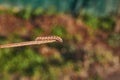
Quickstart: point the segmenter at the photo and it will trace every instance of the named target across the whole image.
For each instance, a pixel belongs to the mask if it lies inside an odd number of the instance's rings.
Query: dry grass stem
[[[28,41],[24,42],[14,43],[8,44],[0,45],[0,48],[5,48],[16,47],[25,46],[32,45],[36,45],[48,43],[57,42],[64,42],[61,40],[63,39],[57,36],[49,36],[47,37],[38,37],[33,41]]]

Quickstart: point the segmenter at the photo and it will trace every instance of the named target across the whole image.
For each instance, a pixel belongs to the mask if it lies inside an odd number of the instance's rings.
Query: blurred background
[[[120,0],[0,0],[0,44],[4,44],[18,42],[35,40],[34,39],[39,36],[43,36],[56,35],[62,37],[64,42],[62,43],[57,43],[45,44],[34,46],[29,46],[13,48],[0,49],[0,80],[120,80],[120,4]]]

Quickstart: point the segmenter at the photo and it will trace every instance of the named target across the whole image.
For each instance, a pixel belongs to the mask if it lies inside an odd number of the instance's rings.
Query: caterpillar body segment
[[[51,40],[56,40],[58,42],[63,42],[62,38],[61,38],[57,36],[50,36],[46,37],[38,37],[34,40],[37,41]]]

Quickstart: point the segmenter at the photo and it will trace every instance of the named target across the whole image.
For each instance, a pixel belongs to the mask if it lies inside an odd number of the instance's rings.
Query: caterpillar
[[[51,40],[55,40],[59,42],[63,42],[63,41],[60,37],[56,36],[48,36],[44,37],[38,37],[34,40],[36,41],[40,41],[49,40],[47,41]]]
[[[47,37],[38,37],[33,41],[29,41],[16,43],[6,44],[0,45],[0,48],[5,48],[18,47],[22,46],[35,45],[43,44],[47,43],[58,42],[64,42],[61,40],[63,39],[57,36],[49,36]]]

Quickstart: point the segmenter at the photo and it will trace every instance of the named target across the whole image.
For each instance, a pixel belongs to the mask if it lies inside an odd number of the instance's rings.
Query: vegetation
[[[101,80],[101,73],[97,72],[97,71],[101,66],[103,70],[103,75],[105,74],[104,69],[115,66],[119,63],[119,57],[114,55],[116,51],[113,50],[117,48],[118,48],[120,43],[119,33],[117,34],[113,34],[113,29],[115,25],[115,21],[113,17],[99,17],[88,15],[83,15],[82,17],[73,19],[71,16],[68,16],[68,21],[62,24],[63,17],[59,19],[58,17],[54,17],[52,18],[58,19],[58,23],[52,24],[52,22],[51,17],[49,20],[49,16],[56,16],[50,14],[55,14],[55,10],[49,11],[47,21],[45,18],[47,17],[41,17],[39,16],[43,16],[48,13],[46,12],[40,8],[38,8],[34,10],[30,7],[26,7],[26,9],[16,13],[16,11],[14,14],[13,10],[4,11],[0,11],[1,14],[5,14],[7,15],[11,14],[17,18],[20,19],[22,18],[23,22],[27,20],[30,24],[32,19],[32,25],[28,25],[30,26],[34,26],[30,32],[28,29],[26,29],[27,26],[22,27],[21,25],[19,30],[21,30],[21,27],[26,30],[26,35],[22,35],[22,33],[21,32],[11,33],[7,35],[0,35],[0,44],[2,44],[14,42],[19,42],[28,40],[32,40],[35,37],[41,35],[46,35],[47,32],[45,32],[46,26],[50,28],[48,30],[49,35],[57,35],[63,38],[64,42],[61,44],[59,43],[47,44],[36,46],[31,46],[14,48],[4,49],[0,49],[0,75],[1,80],[11,80],[9,79],[16,80],[16,79],[25,80],[29,79],[36,80],[62,80],[66,79],[70,80],[72,79],[77,80],[82,79]],[[71,31],[69,30],[74,30],[68,27],[68,24],[71,24],[74,28],[76,30],[75,34]],[[43,21],[40,25],[35,22],[36,21],[37,21],[36,17]],[[77,21],[78,20],[82,20],[83,25],[76,25]],[[99,30],[105,34],[103,34],[97,32]],[[80,31],[79,32],[79,28],[84,30]],[[91,34],[94,30],[94,32],[91,36],[90,32]],[[104,35],[108,35],[106,36],[104,38]],[[90,26],[90,30],[88,30],[89,28]],[[0,29],[3,30],[4,32],[4,29]],[[96,68],[97,65],[97,69]]]

